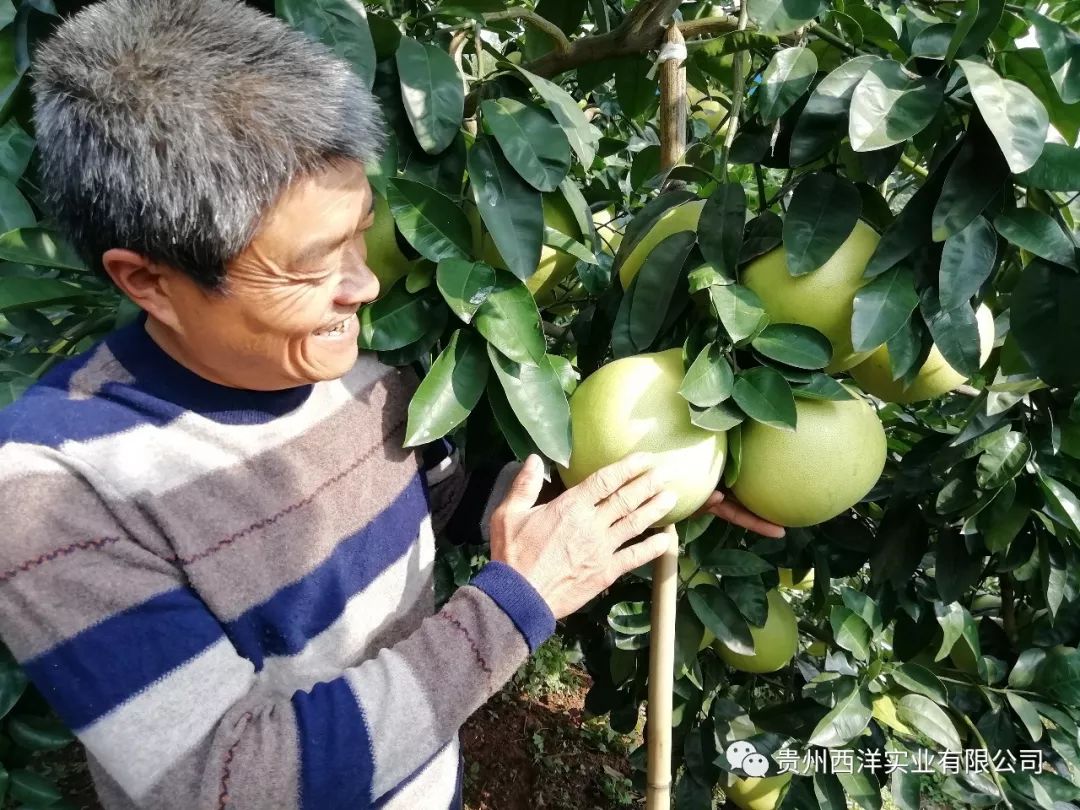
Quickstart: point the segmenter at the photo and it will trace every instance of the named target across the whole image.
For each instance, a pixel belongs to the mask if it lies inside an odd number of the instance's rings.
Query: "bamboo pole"
[[[648,741],[646,810],[671,810],[672,709],[678,558],[678,536],[671,527],[666,532],[670,541],[667,551],[654,562],[651,616],[649,685],[647,710]],[[678,27],[672,23],[667,31],[663,56],[667,59],[660,64],[660,125],[662,170],[668,170],[678,164],[684,155],[687,114],[686,83],[684,39]]]

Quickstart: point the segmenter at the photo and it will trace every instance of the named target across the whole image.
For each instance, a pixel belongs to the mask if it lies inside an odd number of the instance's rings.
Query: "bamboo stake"
[[[678,555],[678,537],[673,528],[666,529],[669,540],[668,550],[654,562],[651,616],[649,684],[647,709],[648,729],[648,748],[646,810],[671,810],[672,701],[674,676],[674,658]],[[673,23],[667,30],[664,55],[668,58],[660,65],[660,125],[662,170],[668,170],[677,165],[684,155],[687,114],[685,55],[678,55],[684,39],[677,26]]]

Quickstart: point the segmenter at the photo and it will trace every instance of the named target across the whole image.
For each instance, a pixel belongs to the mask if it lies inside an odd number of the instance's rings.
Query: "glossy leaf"
[[[705,409],[691,407],[691,423],[705,430],[713,432],[725,432],[735,427],[745,421],[746,415],[728,400]]]
[[[360,327],[359,343],[363,349],[385,351],[400,349],[422,338],[437,317],[438,302],[428,293],[410,294],[405,287],[405,279],[401,279],[387,294],[362,308],[359,313]]]
[[[647,603],[640,601],[627,601],[614,604],[609,610],[607,617],[607,622],[612,629],[620,633],[628,635],[641,635],[649,632],[651,628],[650,621],[650,609]]]
[[[1049,125],[1049,117],[1044,105],[1030,89],[1017,82],[1003,78],[987,65],[970,60],[957,60],[968,81],[972,95],[988,127],[994,135],[1011,170],[1015,173],[1025,172],[1035,164],[1043,149]]]
[[[869,351],[884,343],[902,328],[920,301],[914,287],[912,274],[902,266],[898,266],[875,278],[861,288],[855,295],[852,322],[852,344],[856,351]]]
[[[11,798],[24,803],[31,807],[47,807],[61,801],[62,795],[58,787],[52,780],[25,769],[10,771],[10,779],[9,794]]]
[[[754,643],[747,623],[739,613],[733,602],[721,589],[711,586],[702,586],[689,590],[687,597],[692,609],[707,629],[713,633],[719,641],[737,654],[750,655],[754,654]]]
[[[948,694],[945,686],[939,678],[930,670],[920,664],[910,663],[902,663],[890,672],[890,676],[900,687],[914,693],[924,695],[929,699],[941,705],[948,705]]]
[[[814,52],[807,47],[797,46],[779,51],[772,58],[764,73],[759,89],[758,108],[764,122],[769,123],[780,118],[809,87],[817,71],[817,58]]]
[[[793,387],[793,393],[796,398],[800,398],[833,401],[841,401],[853,398],[852,394],[842,385],[829,375],[822,373],[812,374],[809,382]]]
[[[275,6],[277,15],[312,38],[325,44],[338,56],[345,60],[368,88],[372,87],[375,71],[376,59],[375,50],[363,5],[349,0],[276,0]]]
[[[1073,192],[1080,191],[1080,149],[1057,143],[1047,143],[1035,164],[1027,171],[1018,177],[1019,181],[1031,187],[1051,191],[1062,191]]]
[[[615,89],[618,102],[626,116],[633,118],[643,118],[657,101],[658,80],[653,72],[651,76],[652,62],[644,57],[633,56],[620,59],[615,71]]]
[[[10,119],[0,127],[0,175],[14,181],[22,177],[30,161],[36,143],[33,138],[23,130],[15,119]]]
[[[470,331],[460,329],[454,333],[449,344],[435,361],[411,400],[408,409],[408,422],[404,447],[419,446],[443,437],[467,418],[483,394],[487,380],[489,366],[483,341]]]
[[[788,270],[792,276],[801,276],[812,272],[826,263],[836,252],[851,234],[861,213],[861,195],[852,183],[835,175],[815,172],[801,181],[794,192],[783,228],[783,238]]]
[[[596,146],[599,139],[597,131],[590,125],[583,112],[572,97],[558,85],[519,67],[517,71],[522,74],[547,104],[551,112],[562,127],[571,147],[583,165],[587,167],[591,165],[596,154]]]
[[[436,262],[446,259],[469,259],[471,239],[470,227],[463,210],[448,197],[432,187],[419,182],[402,178],[387,181],[387,197],[396,225],[408,242],[425,258]]]
[[[58,720],[32,716],[12,717],[7,721],[7,732],[15,744],[29,751],[54,751],[65,747],[75,739],[71,732]]]
[[[836,645],[854,654],[857,659],[864,661],[868,659],[872,632],[870,627],[863,618],[844,606],[834,605],[830,614],[830,623]]]
[[[535,300],[526,285],[505,271],[496,271],[496,284],[476,312],[475,323],[479,332],[504,355],[514,361],[526,365],[536,365],[545,359],[546,345]]]
[[[856,87],[871,67],[882,59],[876,55],[862,55],[847,61],[836,68],[816,86],[801,113],[792,135],[789,157],[792,165],[799,166],[816,159],[841,140],[848,132],[848,115],[852,97]]]
[[[680,395],[690,403],[702,408],[711,407],[730,397],[734,379],[734,375],[730,365],[723,355],[719,344],[711,343],[701,351],[686,373],[679,391]]]
[[[0,234],[0,260],[10,262],[40,266],[79,270],[88,269],[75,251],[59,234],[44,228],[31,227]]]
[[[54,279],[13,277],[4,279],[0,284],[0,313],[7,311],[33,308],[66,303],[88,298],[88,292],[82,287]]]
[[[1012,298],[1010,329],[1023,358],[1039,377],[1051,385],[1066,386],[1080,383],[1080,318],[1075,317],[1080,308],[1080,277],[1075,272],[1044,262],[1036,260],[1029,265],[1021,276]]]
[[[737,375],[733,389],[733,397],[736,403],[749,417],[769,426],[786,430],[795,430],[797,418],[794,400],[790,385],[779,372],[767,367],[759,367],[742,371]]]
[[[507,358],[489,344],[488,348],[489,358],[512,410],[537,446],[548,458],[564,467],[568,462],[571,448],[571,431],[569,406],[558,375],[546,357],[539,365],[520,365]]]
[[[852,148],[857,152],[878,150],[906,141],[923,130],[935,116],[942,102],[944,87],[940,80],[909,75],[897,61],[883,60],[872,65],[858,84],[853,94],[850,111],[849,132]]]
[[[1077,267],[1076,248],[1072,240],[1055,220],[1047,214],[1032,208],[1022,208],[1004,212],[996,217],[994,224],[998,232],[1011,243],[1037,256],[1052,262],[1074,268]]]
[[[667,315],[669,305],[680,283],[685,285],[684,264],[696,241],[696,234],[688,230],[667,236],[649,253],[621,303],[612,344],[618,356],[624,356],[648,349],[659,334]]]
[[[702,565],[707,567],[711,571],[723,577],[751,577],[773,571],[773,565],[757,555],[740,549],[721,548],[710,551],[701,558]]]
[[[1027,10],[1027,19],[1032,23],[1039,46],[1045,57],[1048,70],[1063,102],[1069,104],[1080,102],[1080,38],[1075,31],[1032,10]]]
[[[822,0],[749,0],[749,18],[760,32],[770,34],[787,34],[796,30],[822,12]]]
[[[976,470],[976,481],[983,489],[999,489],[1019,474],[1031,455],[1031,447],[1024,435],[1017,431],[1010,431],[1003,434],[987,447],[980,457]]]
[[[485,129],[494,136],[504,156],[517,173],[537,190],[548,192],[556,190],[570,169],[571,155],[569,143],[562,129],[549,113],[511,98],[500,98],[481,102],[480,111]]]
[[[535,273],[540,260],[544,228],[543,204],[541,194],[522,179],[505,158],[492,138],[483,137],[478,139],[468,154],[468,169],[474,197],[480,216],[507,268],[520,279],[525,280]]]
[[[835,704],[816,726],[808,741],[812,745],[818,745],[829,748],[843,746],[862,733],[869,724],[872,714],[870,693],[853,679],[849,679],[844,690],[837,695]]]
[[[796,324],[769,324],[751,342],[752,347],[764,356],[781,363],[801,369],[815,370],[823,368],[827,365],[832,355],[832,347],[830,341],[817,330],[807,326]]]
[[[942,308],[949,310],[965,304],[977,293],[993,271],[997,256],[997,235],[988,221],[980,216],[963,230],[949,238],[945,243],[941,260],[939,279],[939,298]]]
[[[742,246],[746,212],[746,197],[741,184],[725,183],[718,185],[706,201],[702,209],[698,226],[698,239],[702,255],[725,278],[734,279]]]
[[[1080,499],[1063,483],[1047,475],[1039,474],[1039,485],[1045,497],[1049,514],[1056,520],[1072,532],[1080,534]]]
[[[425,152],[432,155],[440,153],[448,148],[461,127],[464,109],[464,89],[454,61],[446,51],[434,43],[422,43],[409,37],[402,37],[395,56],[403,104],[417,141]]]
[[[28,685],[28,680],[22,669],[13,662],[6,662],[0,661],[0,719],[4,718],[23,695]]]
[[[948,173],[933,211],[932,226],[932,237],[935,242],[941,242],[959,233],[984,211],[996,195],[1000,194],[1009,175],[1008,166],[1000,155],[995,144],[969,133]]]
[[[447,259],[440,262],[436,270],[436,283],[440,292],[450,308],[463,322],[470,323],[480,306],[496,287],[496,271],[485,263],[456,259]]]
[[[921,310],[935,344],[948,364],[965,377],[972,377],[980,368],[980,349],[978,324],[975,313],[970,305],[966,304],[947,310],[941,307],[932,290],[927,290],[920,300]]]
[[[487,401],[500,432],[517,460],[523,462],[530,454],[541,454],[540,450],[516,415],[508,400],[501,383],[496,375],[488,374]]]
[[[901,722],[920,732],[946,750],[957,751],[963,746],[955,728],[945,711],[924,695],[910,694],[901,698],[897,703],[897,714]]]

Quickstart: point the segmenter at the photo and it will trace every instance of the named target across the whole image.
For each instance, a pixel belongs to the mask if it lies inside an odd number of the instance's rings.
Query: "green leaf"
[[[405,447],[419,446],[443,437],[466,419],[478,402],[486,387],[489,366],[483,341],[469,330],[456,330],[448,345],[433,363],[431,369],[420,384],[409,405]]]
[[[797,324],[769,324],[751,342],[752,347],[766,357],[796,368],[812,370],[820,369],[827,365],[832,355],[832,347],[830,341],[814,328]]]
[[[757,333],[766,317],[762,301],[750,288],[733,283],[732,285],[717,285],[709,288],[710,299],[719,319],[731,340],[736,343],[743,341]]]
[[[1069,386],[1080,382],[1080,318],[1075,317],[1080,308],[1080,277],[1076,273],[1042,261],[1033,261],[1021,275],[1012,297],[1010,332],[1026,362],[1041,379],[1053,386]]]
[[[484,128],[494,136],[504,156],[517,173],[537,190],[548,192],[555,191],[570,169],[571,157],[569,142],[559,124],[545,111],[511,98],[482,101],[480,108]]]
[[[844,606],[833,605],[830,615],[830,624],[832,628],[836,644],[842,648],[849,651],[859,660],[866,661],[869,656],[872,631],[864,619]]]
[[[861,197],[856,187],[848,181],[835,175],[824,173],[814,173],[804,178],[795,189],[783,228],[783,238],[788,270],[792,276],[801,276],[810,273],[824,265],[850,236],[861,213]]]
[[[1018,693],[1011,691],[1007,691],[1005,696],[1007,701],[1022,723],[1033,741],[1038,742],[1042,737],[1044,729],[1039,713],[1033,704]]]
[[[4,717],[15,705],[24,693],[28,684],[28,680],[22,669],[14,661],[0,663],[0,718]]]
[[[853,770],[849,773],[844,769],[837,772],[836,777],[840,782],[844,789],[847,799],[854,802],[864,810],[880,810],[882,803],[881,786],[878,782],[876,777],[862,770]]]
[[[856,351],[870,351],[884,343],[902,328],[919,303],[912,273],[903,266],[897,266],[874,278],[857,292],[854,299],[852,323],[852,344]]]
[[[36,224],[37,219],[31,207],[13,182],[4,178],[0,178],[0,232],[5,233],[14,229],[31,227]]]
[[[680,284],[685,284],[684,264],[696,241],[696,234],[690,231],[682,231],[666,237],[649,253],[621,303],[613,343],[617,356],[624,356],[648,349],[660,333],[667,315],[669,306]]]
[[[734,379],[734,375],[730,365],[722,354],[720,344],[713,342],[701,351],[685,374],[679,393],[690,403],[702,408],[711,407],[730,397]]]
[[[616,97],[623,112],[629,118],[643,118],[657,101],[658,80],[654,74],[650,76],[652,61],[640,56],[630,56],[619,59],[615,72],[615,85]]]
[[[1073,192],[1080,191],[1080,150],[1063,144],[1047,143],[1042,153],[1032,168],[1017,177],[1020,182],[1034,188],[1050,191],[1064,191]]]
[[[932,239],[937,242],[943,241],[962,231],[984,211],[995,196],[1001,193],[1009,174],[1008,166],[998,153],[996,145],[989,142],[989,136],[978,138],[981,129],[966,138],[946,176],[939,198],[934,206],[932,222]]]
[[[1080,533],[1080,500],[1069,488],[1059,481],[1041,472],[1038,477],[1040,488],[1046,498],[1048,512],[1056,520],[1072,532]]]
[[[7,726],[7,732],[15,744],[29,751],[50,751],[62,749],[76,739],[63,723],[55,719],[31,716],[10,717]]]
[[[970,225],[946,240],[941,259],[939,279],[939,298],[942,309],[951,310],[965,304],[978,292],[993,270],[997,256],[997,237],[993,228],[985,218],[979,216]]]
[[[1080,652],[1068,648],[1061,650],[1051,650],[1037,670],[1033,686],[1051,699],[1069,706],[1080,705]]]
[[[541,328],[540,317],[536,303],[528,289],[523,283],[505,271],[497,271],[495,287],[476,311],[475,321],[478,331],[505,356],[514,361],[526,365],[536,365],[544,360],[547,345]]]
[[[725,432],[745,421],[746,416],[738,408],[728,401],[719,404],[703,410],[691,406],[691,423],[705,430],[713,432]]]
[[[817,55],[804,45],[781,50],[774,55],[765,70],[758,91],[758,109],[765,123],[770,123],[779,119],[809,87],[817,71]]]
[[[792,166],[801,166],[823,155],[846,135],[848,130],[848,115],[852,97],[856,87],[871,67],[882,59],[876,55],[863,55],[845,62],[828,74],[815,88],[800,115],[792,135],[789,158]]]
[[[347,62],[368,88],[372,87],[375,73],[376,55],[363,4],[346,0],[276,0],[275,6],[277,15],[312,38],[325,44],[338,56]]]
[[[890,675],[897,685],[911,692],[922,695],[941,705],[948,705],[948,693],[942,681],[930,670],[918,664],[910,663],[904,663],[892,670]]]
[[[847,389],[828,374],[820,373],[814,373],[808,383],[793,387],[793,394],[797,398],[832,401],[841,401],[853,399],[852,395]]]
[[[756,554],[738,549],[722,548],[713,550],[703,556],[701,564],[713,572],[725,577],[747,577],[760,575],[774,570],[774,566],[763,559]]]
[[[786,430],[795,430],[797,418],[794,400],[790,386],[781,374],[775,370],[767,367],[759,367],[742,371],[737,375],[733,389],[733,398],[738,405],[749,417],[769,426]]]
[[[509,270],[520,279],[525,280],[535,273],[540,261],[544,229],[542,194],[528,184],[514,171],[492,139],[481,136],[468,153],[468,168],[474,198],[482,220]]]
[[[978,20],[978,16],[980,9],[980,0],[964,0],[964,5],[962,9],[958,9],[959,13],[956,22],[953,26],[952,34],[945,55],[945,59],[951,62],[955,57],[967,40],[968,36]]]
[[[875,600],[863,593],[852,588],[844,588],[841,593],[841,597],[845,606],[860,617],[870,628],[872,632],[877,633],[881,631],[883,626],[883,620],[880,608]]]
[[[962,59],[957,62],[968,81],[972,95],[987,125],[995,137],[1010,168],[1015,173],[1025,172],[1035,164],[1043,149],[1049,125],[1049,117],[1044,105],[1032,91],[1020,83],[1003,78],[987,65],[975,61]]]
[[[979,458],[976,470],[976,481],[981,488],[989,490],[999,489],[1004,486],[1021,472],[1031,455],[1032,449],[1024,434],[1017,431],[1009,431],[996,438]]]
[[[706,201],[701,212],[698,225],[698,240],[702,255],[725,278],[734,280],[742,246],[746,214],[746,199],[742,185],[737,183],[723,183],[718,185]]]
[[[760,32],[768,34],[788,34],[801,27],[822,12],[823,0],[749,0],[749,18]]]
[[[1080,101],[1080,37],[1072,30],[1029,9],[1026,13],[1027,19],[1032,23],[1039,46],[1045,57],[1048,70],[1063,102],[1070,104]]]
[[[729,597],[717,587],[707,585],[691,589],[686,596],[694,612],[706,627],[720,641],[733,652],[743,655],[752,655],[754,651],[754,644],[749,627]]]
[[[438,262],[444,259],[468,259],[471,251],[471,230],[465,214],[459,205],[434,188],[419,182],[402,178],[397,178],[387,181],[387,200],[398,228],[407,241],[423,256],[432,261]]]
[[[419,42],[411,37],[402,37],[395,55],[399,78],[402,102],[416,138],[422,149],[429,154],[439,154],[448,148],[461,127],[464,110],[464,88],[455,63],[448,53],[436,44]]]
[[[935,657],[935,661],[941,661],[956,651],[956,645],[962,645],[976,661],[981,653],[977,626],[969,611],[958,603],[943,604],[935,603],[936,619],[943,632],[942,642]]]
[[[743,617],[752,625],[758,627],[763,627],[767,621],[768,609],[767,591],[759,577],[749,576],[728,576],[722,581],[722,586]]]
[[[883,60],[871,66],[854,90],[850,107],[849,134],[852,147],[857,153],[882,149],[909,140],[924,129],[936,115],[943,101],[944,85],[939,79],[914,76],[906,72],[900,63],[892,60]]]
[[[530,454],[541,454],[539,449],[515,414],[497,377],[489,373],[487,388],[487,399],[496,423],[503,437],[518,461],[524,461]]]
[[[568,465],[571,449],[571,430],[569,406],[558,376],[547,357],[537,366],[518,364],[507,358],[489,344],[488,353],[500,383],[513,412],[541,451],[553,461],[562,466]]]
[[[429,294],[423,292],[416,295],[407,292],[404,277],[393,286],[387,294],[362,308],[359,313],[360,325],[359,343],[362,348],[377,351],[390,351],[405,347],[424,336],[437,317],[437,301]]]
[[[578,156],[583,166],[590,167],[596,154],[596,145],[599,139],[599,132],[589,124],[582,110],[568,93],[558,85],[519,67],[517,69],[545,101],[569,140],[571,147]]]
[[[13,117],[0,127],[0,174],[14,182],[21,178],[29,163],[36,144],[33,138],[22,129]]]
[[[846,689],[838,693],[835,705],[821,720],[815,728],[808,741],[810,745],[817,745],[829,748],[843,746],[862,733],[868,727],[872,714],[871,697],[869,692],[852,678],[845,679]]]
[[[581,243],[552,227],[545,224],[543,236],[543,244],[574,257],[593,266],[598,264],[594,254]]]
[[[10,797],[14,799],[35,807],[45,807],[54,804],[62,799],[62,794],[54,782],[31,771],[23,769],[10,771]]]
[[[976,374],[980,366],[980,345],[977,318],[970,304],[965,304],[948,310],[942,309],[932,289],[927,289],[920,301],[922,312],[934,342],[947,363],[966,378]]]
[[[85,288],[54,279],[40,278],[13,277],[4,279],[0,285],[0,312],[23,309],[32,309],[87,299],[91,296]]]
[[[923,695],[909,694],[901,698],[897,703],[897,714],[901,722],[918,731],[941,746],[944,750],[957,751],[961,749],[962,744],[955,727],[943,709]]]
[[[641,635],[649,632],[651,628],[650,613],[650,607],[648,603],[641,601],[624,601],[612,605],[607,616],[607,621],[610,627],[620,633],[628,635]]]
[[[917,57],[941,60],[945,59],[951,43],[954,39],[957,32],[957,25],[943,22],[930,25],[920,31],[913,39],[910,47],[912,56]]]
[[[950,60],[956,57],[963,58],[977,53],[994,33],[1000,23],[1006,2],[1002,0],[979,0],[977,13],[969,31],[960,45],[954,52],[949,55]]]
[[[994,224],[998,232],[1009,242],[1035,255],[1052,262],[1074,268],[1077,266],[1076,249],[1072,240],[1055,220],[1047,214],[1032,208],[1021,208],[1001,213],[996,217]]]
[[[930,243],[933,212],[946,178],[946,173],[939,168],[914,194],[890,226],[882,233],[882,237],[864,272],[864,277],[871,278],[882,274]]]
[[[436,270],[436,283],[440,292],[450,308],[463,322],[470,323],[479,307],[496,287],[496,271],[485,263],[456,259],[446,259],[440,262]]]
[[[87,270],[86,266],[75,251],[64,239],[54,232],[43,228],[21,228],[0,235],[0,260],[10,262],[40,266],[79,270]]]

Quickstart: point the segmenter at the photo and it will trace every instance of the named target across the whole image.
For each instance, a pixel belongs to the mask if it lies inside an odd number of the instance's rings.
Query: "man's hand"
[[[677,495],[663,489],[665,481],[650,466],[651,456],[639,452],[601,470],[542,506],[536,504],[544,483],[542,462],[536,455],[528,457],[505,499],[493,512],[490,531],[492,559],[506,563],[523,575],[546,601],[557,619],[570,614],[606,589],[616,578],[660,556],[672,544],[673,528],[657,531],[639,541],[623,547],[665,516],[677,503]]]
[[[785,536],[785,529],[756,515],[725,493],[717,491],[712,494],[706,502],[695,514],[698,515],[710,513],[730,523],[747,529],[757,534],[774,538],[781,538]]]

